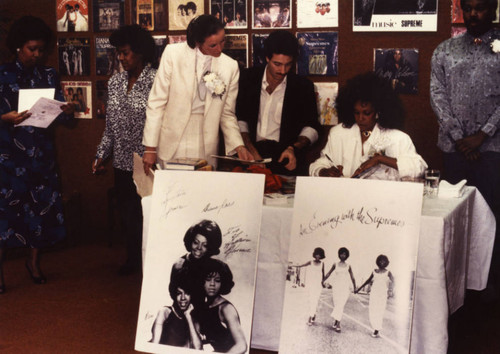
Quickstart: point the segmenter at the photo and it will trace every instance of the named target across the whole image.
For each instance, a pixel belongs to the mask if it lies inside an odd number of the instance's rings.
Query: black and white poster
[[[90,39],[86,37],[81,37],[77,38],[58,38],[59,71],[61,75],[74,76],[86,76],[90,75]]]
[[[164,171],[156,171],[151,202],[150,223],[145,234],[147,242],[144,273],[135,346],[136,350],[158,353],[192,353],[193,349],[225,353],[230,351],[242,353],[249,351],[254,296],[256,267],[264,186],[264,175],[227,173],[209,173],[201,171]]]
[[[391,48],[389,49],[374,49],[374,70],[377,75],[389,81],[392,87],[397,93],[404,94],[418,94],[418,63],[419,53],[418,49]]]
[[[353,0],[353,31],[380,32],[389,32],[393,31],[408,32],[433,32],[437,31],[437,0]]]
[[[291,28],[291,23],[292,19],[291,12],[291,0],[253,0],[253,28],[259,29],[260,28]]]
[[[185,30],[192,19],[204,13],[204,2],[200,0],[168,0],[168,19],[169,23],[168,28],[170,30]]]
[[[288,353],[386,353],[409,353],[414,294],[414,286],[423,192],[423,185],[417,183],[337,178],[323,178],[297,177],[291,238],[279,352]]]
[[[297,63],[298,74],[306,76],[310,75],[335,76],[338,74],[338,32],[298,32],[297,36],[299,44],[299,55]]]

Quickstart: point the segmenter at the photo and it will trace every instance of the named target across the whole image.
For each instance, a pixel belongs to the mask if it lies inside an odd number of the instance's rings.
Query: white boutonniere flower
[[[496,39],[492,41],[490,45],[493,53],[500,53],[500,40],[498,39]]]
[[[222,98],[226,91],[226,86],[223,80],[215,73],[208,71],[203,75],[203,80],[207,89],[212,95],[212,97],[215,97]]]

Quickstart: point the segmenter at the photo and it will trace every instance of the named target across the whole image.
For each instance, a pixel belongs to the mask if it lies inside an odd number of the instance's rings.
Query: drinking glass
[[[425,172],[425,188],[424,192],[427,197],[431,198],[435,198],[438,196],[439,188],[440,175],[440,171],[436,169],[427,169]]]

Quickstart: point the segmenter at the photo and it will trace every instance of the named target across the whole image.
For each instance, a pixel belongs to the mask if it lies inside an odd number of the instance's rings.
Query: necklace
[[[363,131],[362,133],[364,137],[369,138],[372,132],[371,130],[366,130],[368,131]]]

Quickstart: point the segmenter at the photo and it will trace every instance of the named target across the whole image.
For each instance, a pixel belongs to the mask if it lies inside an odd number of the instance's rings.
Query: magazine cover
[[[228,28],[247,28],[247,19],[246,0],[210,0],[210,13],[216,17]]]
[[[56,14],[57,22],[56,27],[58,32],[72,32],[89,31],[89,23],[88,16],[89,12],[88,5],[88,0],[56,0]]]
[[[224,53],[237,61],[240,69],[248,67],[248,34],[226,34],[225,39],[225,43],[223,51]]]
[[[92,85],[91,81],[61,81],[62,88],[65,98],[66,102],[70,102],[75,104],[75,118],[92,119],[92,98],[91,89]]]
[[[85,37],[78,38],[58,38],[59,71],[61,75],[78,76],[86,76],[90,75],[90,39]]]
[[[254,34],[256,33],[252,34],[252,62],[254,67],[261,67],[266,65],[267,63],[265,54],[264,49],[264,43],[265,39],[270,35],[268,34]]]
[[[96,83],[96,95],[97,99],[96,104],[96,118],[101,119],[105,119],[106,117],[106,113],[108,97],[108,81],[106,80],[97,80]]]
[[[253,28],[263,29],[264,28],[291,28],[291,0],[253,0]]]
[[[94,26],[94,31],[97,32],[108,31],[112,31],[118,29],[124,25],[124,0],[93,0]]]
[[[163,52],[167,44],[167,36],[165,35],[154,35],[153,37],[155,44],[155,52],[157,64],[159,65]]]
[[[249,351],[254,297],[256,266],[264,186],[264,175],[227,173],[218,172],[159,170],[155,174],[148,229],[145,233],[147,246],[135,346],[135,350],[158,353],[192,353],[194,349],[219,352],[233,351],[241,353]]]
[[[396,92],[402,94],[418,94],[418,63],[419,53],[418,49],[389,48],[391,49],[374,49],[374,70],[377,75],[389,81]]]
[[[119,60],[116,52],[116,48],[111,45],[109,41],[109,37],[96,37],[95,39],[96,71],[96,75],[114,75],[115,73],[122,72],[123,68]]]
[[[171,44],[178,43],[182,43],[187,41],[187,38],[185,34],[181,35],[168,35],[168,43]]]
[[[325,178],[297,177],[291,239],[280,340],[279,353],[385,353],[409,353],[414,294],[414,286],[423,191],[423,185],[418,183],[340,178]]]
[[[338,32],[298,32],[297,36],[299,44],[299,55],[297,63],[298,70],[298,74],[306,76],[310,75],[335,76],[338,74]]]
[[[338,117],[337,112],[335,106],[335,100],[337,96],[338,92],[338,82],[315,82],[314,86],[316,97],[319,116],[319,120],[320,124],[325,125],[334,125],[338,124]]]
[[[297,28],[324,27],[338,27],[338,0],[297,0]]]
[[[406,0],[402,1],[386,0],[353,0],[353,31],[380,32],[415,32],[422,31],[433,32],[437,31],[437,0]]]
[[[187,29],[189,22],[195,17],[205,13],[204,6],[204,1],[200,0],[172,0],[168,2],[169,30],[183,30]]]

